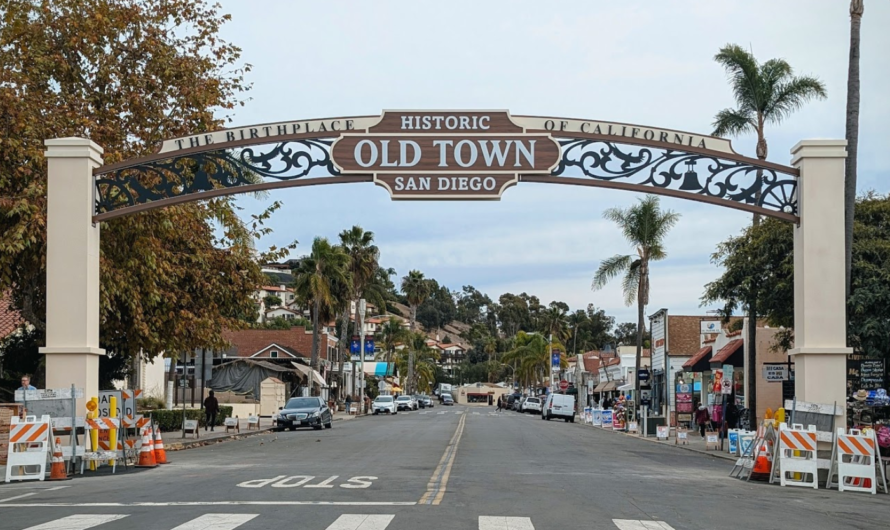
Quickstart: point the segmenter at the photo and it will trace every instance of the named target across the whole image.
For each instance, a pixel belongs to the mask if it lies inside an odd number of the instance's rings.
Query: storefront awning
[[[363,365],[363,370],[366,375],[372,375],[377,377],[381,377],[394,375],[394,365],[390,363],[380,362],[365,362]]]
[[[290,362],[294,367],[304,375],[308,377],[312,382],[314,384],[322,388],[326,388],[327,384],[320,374],[315,370],[314,370],[309,367],[295,362]]]
[[[689,372],[704,372],[710,370],[709,360],[712,352],[712,346],[705,346],[699,350],[699,351],[683,364],[684,371]]]
[[[607,392],[616,390],[618,386],[618,382],[616,381],[611,381],[607,382],[602,391]]]
[[[729,364],[735,367],[742,367],[744,363],[743,346],[745,342],[741,339],[735,339],[724,346],[711,358],[710,363],[712,367],[721,367],[722,365]]]
[[[608,382],[604,381],[602,382],[601,382],[594,388],[593,392],[596,393],[602,392],[603,387],[605,387]]]
[[[618,387],[617,390],[622,392],[634,390],[635,388],[635,383],[631,382]]]

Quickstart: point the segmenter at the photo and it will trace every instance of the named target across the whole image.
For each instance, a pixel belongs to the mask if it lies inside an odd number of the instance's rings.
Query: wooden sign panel
[[[343,133],[331,148],[332,162],[343,175],[373,175],[374,182],[388,190],[393,199],[499,199],[504,190],[518,182],[520,175],[549,175],[560,161],[560,146],[547,132],[526,133],[524,129],[513,122],[506,111],[389,111],[384,113],[379,123],[362,132]]]

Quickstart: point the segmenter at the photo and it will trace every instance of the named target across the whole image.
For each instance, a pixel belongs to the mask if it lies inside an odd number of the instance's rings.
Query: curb
[[[666,442],[662,442],[654,438],[644,437],[625,432],[608,429],[598,429],[603,432],[611,432],[617,434],[623,435],[630,438],[653,443],[660,446],[677,448],[687,450],[705,456],[731,461],[735,461],[737,458],[721,451],[707,451],[684,445],[677,445]],[[586,425],[582,423],[580,426],[594,428],[592,425]]]
[[[265,427],[258,430],[245,431],[204,440],[198,439],[193,439],[177,442],[165,443],[165,449],[168,451],[179,451],[197,447],[201,447],[233,440],[237,440],[260,434],[267,434],[277,432],[271,427]],[[336,422],[345,420],[345,418],[339,417],[334,417],[332,421]]]

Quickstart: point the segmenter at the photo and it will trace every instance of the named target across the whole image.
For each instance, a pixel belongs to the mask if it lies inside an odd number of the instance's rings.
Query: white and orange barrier
[[[811,425],[806,430],[801,424],[796,424],[789,428],[786,423],[780,423],[777,450],[777,459],[773,460],[777,466],[770,481],[775,482],[775,477],[778,473],[781,486],[800,486],[818,489],[817,435],[815,426]]]
[[[833,477],[837,476],[838,489],[841,493],[845,491],[864,492],[876,494],[877,487],[876,474],[877,446],[874,436],[874,430],[867,433],[852,428],[848,433],[839,427],[836,435],[828,481],[825,487],[831,487]]]
[[[89,450],[84,453],[84,461],[97,464],[105,462],[111,464],[113,474],[116,470],[116,466],[120,442],[118,434],[120,433],[120,419],[114,418],[103,417],[94,419],[86,418],[85,423],[87,434],[86,439],[90,440],[90,445]],[[94,437],[90,436],[91,431],[107,431],[115,436],[109,436],[107,440],[98,440],[95,446],[93,443]]]
[[[8,456],[5,481],[44,480],[45,476],[51,426],[49,415],[42,415],[39,421],[36,416],[28,416],[23,420],[14,416],[11,419]]]

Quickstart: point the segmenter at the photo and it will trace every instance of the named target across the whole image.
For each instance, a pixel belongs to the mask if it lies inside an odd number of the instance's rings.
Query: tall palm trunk
[[[346,380],[345,375],[343,371],[346,357],[345,352],[345,346],[348,333],[349,310],[348,307],[343,309],[341,316],[342,323],[338,347],[338,398],[343,399]]]
[[[853,234],[855,201],[856,197],[860,94],[860,75],[859,71],[860,53],[860,34],[861,22],[864,11],[864,0],[851,0],[850,9],[851,25],[848,75],[846,121],[847,156],[845,170],[845,266],[846,296],[849,297],[851,288],[851,269]]]
[[[414,394],[414,373],[415,355],[413,347],[409,349],[408,362],[408,373],[406,391],[410,394]],[[410,328],[413,333],[415,328],[417,305],[411,305],[411,321]]]
[[[639,374],[641,367],[642,348],[643,344],[644,326],[644,280],[643,282],[644,274],[642,271],[640,277],[640,285],[638,289],[638,322],[637,337],[634,378],[635,384],[635,389],[634,400],[636,405],[641,406],[640,390],[641,384]]]
[[[313,321],[313,330],[311,354],[311,368],[314,370],[318,370],[319,366],[319,321],[320,301],[316,299],[314,302],[314,309],[312,317]],[[310,392],[314,395],[319,395],[314,393],[313,386],[313,378],[309,377]]]

